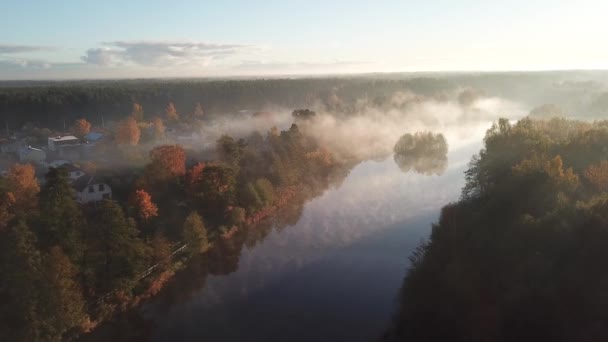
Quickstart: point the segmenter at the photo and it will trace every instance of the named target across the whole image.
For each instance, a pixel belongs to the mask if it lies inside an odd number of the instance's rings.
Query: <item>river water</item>
[[[421,240],[429,237],[432,222],[436,221],[442,205],[457,200],[464,182],[463,173],[472,155],[478,152],[485,127],[471,132],[455,132],[446,135],[449,146],[447,171],[440,175],[424,175],[412,171],[404,173],[391,157],[381,161],[365,161],[354,167],[344,181],[306,203],[290,221],[269,224],[258,233],[250,233],[239,246],[229,245],[217,252],[219,262],[199,260],[178,274],[158,296],[139,310],[137,324],[130,322],[133,336],[143,340],[164,341],[368,341],[378,338],[387,327],[395,307],[397,294],[408,266],[408,256]]]

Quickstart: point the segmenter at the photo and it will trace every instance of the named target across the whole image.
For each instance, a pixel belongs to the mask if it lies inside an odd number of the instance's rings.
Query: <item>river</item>
[[[387,327],[396,304],[395,300],[408,264],[408,256],[421,240],[428,238],[432,222],[436,221],[442,206],[457,199],[464,182],[463,173],[472,155],[478,152],[484,131],[487,125],[471,132],[458,131],[446,134],[449,146],[447,170],[441,175],[424,175],[412,171],[404,173],[391,157],[381,161],[365,161],[354,167],[344,181],[304,204],[291,220],[269,223],[257,233],[249,232],[240,245],[229,242],[212,257],[192,260],[192,265],[180,272],[156,298],[141,307],[121,330],[130,339],[161,341],[370,341],[378,338]]]

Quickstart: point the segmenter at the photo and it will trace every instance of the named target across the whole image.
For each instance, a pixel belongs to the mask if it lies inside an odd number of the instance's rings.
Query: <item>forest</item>
[[[608,121],[586,122],[562,119],[540,120],[526,118],[514,123],[502,118],[487,131],[483,148],[471,162],[466,173],[466,183],[459,201],[444,206],[428,240],[420,244],[410,257],[411,265],[401,287],[398,310],[391,328],[383,338],[387,341],[597,341],[608,339],[606,285],[608,281],[607,255],[608,233],[608,161]]]
[[[176,144],[159,144],[150,149],[143,165],[125,171],[93,170],[95,174],[113,172],[110,182],[114,193],[112,199],[83,204],[77,203],[66,167],[50,168],[41,185],[36,178],[36,169],[30,164],[13,164],[0,182],[0,266],[3,279],[0,286],[0,339],[10,341],[58,341],[75,338],[117,313],[125,311],[159,291],[163,284],[186,260],[230,239],[242,228],[256,223],[297,198],[304,198],[328,186],[332,180],[342,178],[348,165],[334,160],[333,155],[293,124],[288,130],[280,131],[275,127],[264,136],[256,131],[246,138],[236,140],[226,134],[216,141],[215,160],[196,160],[196,154]],[[116,139],[126,159],[148,151],[136,146],[140,131],[131,116],[119,127]],[[84,121],[77,121],[74,130],[91,128]],[[125,127],[126,133],[120,135],[120,127]]]
[[[527,103],[533,107],[547,103],[555,104],[566,112],[580,116],[594,116],[606,114],[605,109],[608,102],[608,90],[603,85],[605,72],[530,72],[462,74],[456,73],[375,74],[339,77],[255,79],[168,79],[65,81],[10,81],[0,82],[0,119],[12,129],[18,129],[27,123],[52,129],[61,129],[64,122],[69,123],[82,117],[99,126],[103,118],[108,121],[118,120],[131,111],[132,102],[137,102],[144,108],[156,110],[145,112],[148,119],[161,114],[166,103],[173,102],[180,113],[192,113],[200,103],[209,117],[234,114],[241,110],[262,111],[269,107],[298,108],[322,108],[346,114],[356,113],[360,108],[361,102],[369,102],[379,107],[390,105],[391,95],[396,92],[412,92],[422,96],[442,100],[449,98],[452,92],[467,89],[473,90],[460,99],[466,102],[482,95],[500,97]]]

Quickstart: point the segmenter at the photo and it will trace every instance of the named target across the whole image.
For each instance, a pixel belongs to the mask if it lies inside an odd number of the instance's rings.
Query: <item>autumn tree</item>
[[[173,102],[169,102],[165,110],[165,113],[168,121],[170,122],[174,122],[178,121],[179,117],[179,116]]]
[[[82,325],[87,318],[85,307],[85,302],[82,289],[77,279],[77,269],[63,252],[60,247],[54,246],[49,251],[42,264],[42,299],[40,305],[40,311],[44,316],[46,335],[61,337],[70,329]]]
[[[143,121],[144,117],[144,113],[143,108],[140,104],[135,102],[136,103],[133,103],[131,115],[132,118],[139,122]]]
[[[206,166],[206,164],[201,162],[199,162],[195,165],[194,165],[188,173],[187,178],[187,183],[190,189],[202,180],[203,172],[203,171]]]
[[[204,115],[205,114],[201,104],[197,102],[194,109],[193,116],[196,119],[202,119]]]
[[[141,132],[138,126],[136,121],[133,117],[129,117],[119,122],[117,127],[116,134],[116,143],[123,145],[130,145],[134,146],[138,144],[141,136]]]
[[[38,200],[37,196],[40,190],[40,188],[35,173],[34,167],[30,164],[15,164],[8,170],[7,179],[7,186],[14,196],[16,208],[26,211],[35,208],[37,205]]]
[[[234,169],[220,165],[206,165],[202,171],[201,177],[191,185],[189,191],[191,195],[191,199],[197,207],[201,208],[206,219],[213,223],[217,223],[223,220],[223,214],[228,207],[234,204],[236,197],[236,181]]]
[[[157,117],[153,120],[154,134],[155,138],[157,141],[164,140],[165,136],[166,128],[161,118]]]
[[[85,119],[79,119],[74,122],[72,129],[72,133],[76,136],[80,138],[82,138],[87,134],[90,132],[91,127],[91,123],[89,122]]]
[[[150,167],[150,171],[153,171],[157,179],[165,179],[173,177],[180,177],[186,174],[186,169],[185,165],[186,157],[184,149],[179,145],[163,145],[156,147],[150,151],[150,156],[151,162]]]
[[[208,248],[207,233],[203,221],[200,215],[196,212],[191,212],[187,217],[185,221],[183,226],[182,235],[184,242],[188,244],[187,250],[192,254],[196,254],[204,251]]]
[[[604,160],[598,164],[592,165],[585,169],[583,174],[585,179],[592,185],[596,187],[599,191],[604,192],[608,191],[608,161]]]
[[[158,208],[152,200],[151,196],[144,190],[140,189],[135,192],[133,201],[136,209],[138,218],[145,222],[149,221],[152,218],[158,216]]]
[[[160,232],[156,232],[150,242],[152,261],[154,264],[163,262],[167,262],[172,253],[171,246],[171,242]]]

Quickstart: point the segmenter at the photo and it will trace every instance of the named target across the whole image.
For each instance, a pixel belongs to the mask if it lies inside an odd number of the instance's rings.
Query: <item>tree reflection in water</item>
[[[396,163],[404,173],[412,171],[425,175],[440,175],[444,173],[447,168],[448,163],[447,158],[448,146],[446,140],[442,134],[434,134],[430,132],[417,132],[414,134],[406,133],[397,142],[394,147],[394,159]]]

